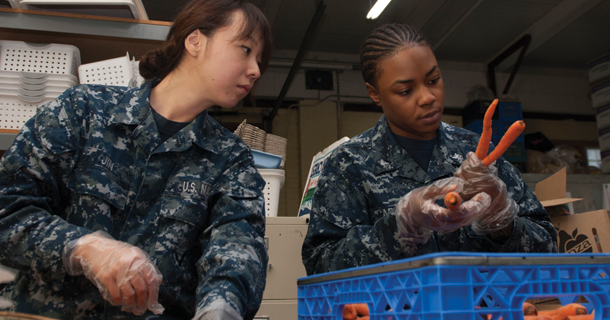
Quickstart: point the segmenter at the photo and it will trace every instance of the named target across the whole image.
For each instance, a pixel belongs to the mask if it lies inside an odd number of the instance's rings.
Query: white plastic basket
[[[17,133],[31,117],[35,115],[37,107],[49,101],[53,100],[53,98],[46,96],[36,98],[32,97],[21,97],[17,95],[11,95],[0,92],[0,128],[3,131],[13,132]]]
[[[78,48],[72,45],[54,44],[36,44],[19,41],[4,40],[0,40],[0,70],[13,71],[42,73],[57,74],[68,74],[77,75],[77,69],[80,64],[80,52]]]
[[[258,169],[260,173],[266,182],[266,185],[264,190],[265,206],[265,215],[268,217],[277,217],[278,213],[280,190],[284,184],[285,178],[285,171],[280,169]]]
[[[121,86],[130,86],[134,77],[133,72],[133,64],[129,59],[129,53],[125,57],[115,58],[82,65],[78,67],[79,78],[81,84],[95,84]]]
[[[50,11],[106,16],[124,18],[130,18],[142,20],[149,20],[144,6],[140,0],[20,0],[20,7],[24,9]]]
[[[0,70],[0,81],[7,82],[17,82],[26,84],[37,85],[45,84],[52,85],[64,85],[69,87],[74,86],[78,84],[78,80],[76,76],[69,74],[57,74],[35,73],[22,72],[14,71],[10,71]]]
[[[4,90],[12,90],[18,93],[29,96],[38,96],[46,94],[54,94],[58,96],[70,87],[62,86],[47,85],[45,84],[35,85],[20,83],[3,83],[0,79],[0,84]]]

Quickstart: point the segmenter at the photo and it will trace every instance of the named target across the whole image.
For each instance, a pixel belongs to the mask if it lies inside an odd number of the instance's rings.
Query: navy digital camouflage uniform
[[[453,176],[469,151],[475,151],[478,141],[478,134],[443,123],[438,127],[439,140],[434,150],[426,173],[401,146],[397,144],[383,115],[375,127],[355,137],[336,148],[327,161],[320,176],[313,199],[308,232],[305,239],[302,252],[303,261],[308,275],[383,262],[434,252],[457,251],[482,252],[557,252],[556,231],[550,222],[549,215],[531,191],[522,180],[518,170],[501,157],[496,163],[500,178],[505,182],[509,196],[515,200],[519,207],[518,216],[515,220],[512,235],[502,243],[497,243],[486,236],[477,236],[468,226],[447,234],[434,233],[428,242],[413,249],[413,244],[405,243],[398,237],[395,207],[399,200],[413,189],[428,185],[437,180]]]
[[[66,319],[189,319],[204,306],[221,306],[228,304],[246,318],[252,318],[259,307],[265,284],[268,258],[264,242],[265,223],[263,190],[265,182],[254,166],[252,154],[242,140],[226,130],[204,112],[175,135],[162,143],[149,104],[152,82],[138,88],[109,87],[81,85],[68,90],[55,100],[41,107],[33,118],[28,121],[2,159],[0,170],[0,263],[19,270],[19,278],[4,289],[0,296],[17,302],[14,311]],[[147,252],[163,276],[158,300],[166,309],[162,316],[154,316],[150,311],[140,317],[121,311],[103,300],[97,288],[83,276],[71,277],[66,274],[61,259],[64,244],[98,230],[103,230],[118,240],[131,244]]]

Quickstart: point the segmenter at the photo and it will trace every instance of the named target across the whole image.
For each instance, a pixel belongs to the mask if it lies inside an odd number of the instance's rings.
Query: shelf
[[[0,8],[0,39],[22,41],[33,43],[53,43],[73,45],[79,48],[81,57],[81,63],[85,64],[123,56],[128,52],[138,60],[147,52],[158,48],[163,42],[171,27],[170,22],[118,18],[28,10]]]
[[[170,22],[103,17],[95,16],[28,10],[0,8],[0,28],[4,28],[20,30],[53,32],[99,36],[116,37],[132,39],[160,41],[164,41],[168,33],[171,26]]]

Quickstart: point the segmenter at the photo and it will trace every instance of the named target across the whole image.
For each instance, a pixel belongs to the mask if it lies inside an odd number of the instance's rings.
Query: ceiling
[[[309,47],[309,51],[357,55],[361,43],[374,28],[384,23],[403,22],[417,27],[426,35],[439,60],[456,61],[487,64],[526,34],[531,34],[531,42],[523,60],[523,66],[551,68],[562,68],[586,70],[590,61],[610,51],[610,0],[393,0],[377,20],[369,20],[365,18],[374,0],[324,0],[325,9]],[[272,24],[275,50],[295,51],[299,49],[320,0],[252,0],[266,15]],[[179,8],[187,0],[142,0],[150,20],[171,21]],[[510,68],[516,59],[515,53],[495,70]]]

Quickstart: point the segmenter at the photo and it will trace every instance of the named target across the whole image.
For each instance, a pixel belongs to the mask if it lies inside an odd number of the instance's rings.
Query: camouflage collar
[[[107,125],[117,124],[138,125],[145,125],[149,116],[152,118],[149,101],[151,89],[161,81],[157,79],[145,82],[140,88],[131,88],[126,91],[116,104]],[[218,128],[214,125],[213,121],[208,115],[207,110],[197,116],[197,118],[179,132],[163,147],[157,151],[161,152],[166,151],[181,151],[186,149],[195,144],[204,149],[218,154],[220,148],[217,141],[214,137],[219,135]]]
[[[159,82],[154,80],[145,82],[140,88],[130,88],[124,92],[123,96],[118,98],[118,102],[114,107],[114,109],[108,121],[108,125],[119,124],[137,125],[143,122],[150,112],[149,99],[152,86]]]
[[[451,175],[464,159],[461,156],[461,152],[456,143],[454,143],[455,137],[451,136],[447,129],[449,126],[442,122],[438,129],[439,137],[439,144],[435,149],[432,156],[428,172],[425,172],[418,166],[411,167],[404,165],[408,163],[414,164],[415,162],[408,153],[403,148],[398,145],[390,131],[385,115],[382,115],[372,132],[371,143],[370,147],[374,158],[373,171],[376,175],[395,170],[399,170],[398,175],[417,181],[424,183]]]

